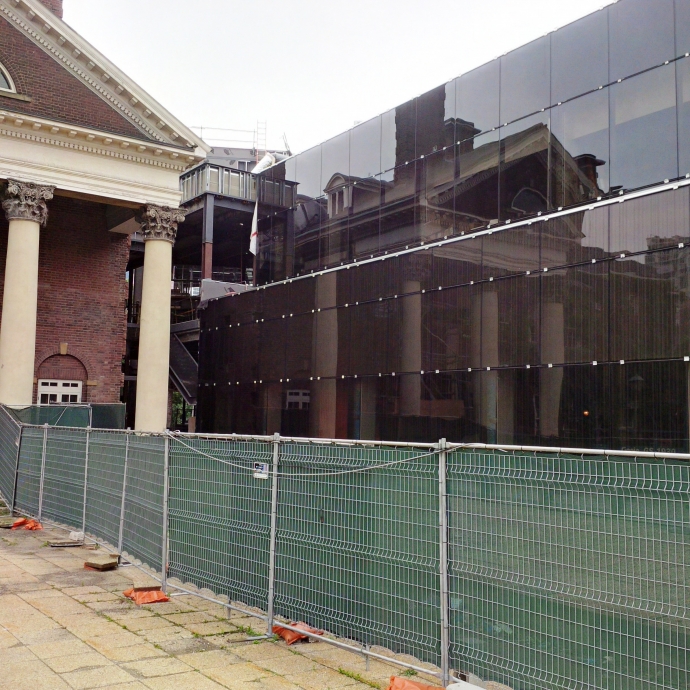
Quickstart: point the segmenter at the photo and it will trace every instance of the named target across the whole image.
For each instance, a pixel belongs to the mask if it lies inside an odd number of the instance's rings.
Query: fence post
[[[447,686],[450,681],[449,662],[449,649],[450,645],[449,632],[448,551],[447,488],[447,442],[444,438],[439,440],[439,514],[440,576],[441,637],[441,666],[443,687]]]
[[[278,475],[280,451],[280,434],[275,432],[273,440],[273,456],[272,477],[270,531],[268,589],[267,616],[268,636],[273,635],[274,609],[275,587],[275,568],[276,546],[277,515],[278,503]]]
[[[21,425],[19,429],[19,434],[17,444],[14,484],[13,489],[12,502],[10,507],[12,516],[14,517],[16,508],[18,487],[18,481],[19,467],[21,444],[23,433],[23,425]]]
[[[38,516],[39,522],[42,518],[43,493],[44,491],[45,467],[46,461],[46,453],[48,429],[48,423],[44,424],[42,452],[41,469],[39,489],[39,497]]]
[[[85,460],[84,477],[83,500],[83,508],[82,531],[85,535],[86,531],[86,517],[87,497],[88,475],[89,455],[90,433],[91,429],[87,426],[86,433]]]
[[[118,545],[118,553],[121,554],[123,549],[124,514],[125,508],[126,487],[128,460],[130,438],[130,434],[127,432],[126,439],[123,480],[122,488],[121,505],[119,526]]]
[[[162,570],[161,587],[163,592],[167,593],[168,546],[168,504],[169,482],[169,437],[166,432],[165,440],[164,461],[164,484],[163,507],[163,522],[162,545]]]

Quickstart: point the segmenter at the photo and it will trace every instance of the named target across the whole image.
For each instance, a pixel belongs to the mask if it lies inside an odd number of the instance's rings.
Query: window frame
[[[5,88],[0,85],[0,93],[10,93],[17,94],[16,86],[9,72],[2,62],[0,62],[0,72],[6,80],[9,85],[9,88]]]

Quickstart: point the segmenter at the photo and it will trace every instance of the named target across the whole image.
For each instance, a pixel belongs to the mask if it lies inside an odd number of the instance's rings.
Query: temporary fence
[[[158,434],[22,425],[3,409],[0,413],[0,492],[14,510],[82,529],[157,571],[164,587],[194,585],[265,621],[270,633],[273,621],[303,621],[332,633],[330,641],[359,653],[390,659],[382,648],[417,658],[395,662],[439,675],[440,679],[471,674],[519,690],[677,690],[690,686],[689,622],[690,590],[685,564],[690,562],[690,455],[447,444],[388,444],[380,442],[175,434]]]

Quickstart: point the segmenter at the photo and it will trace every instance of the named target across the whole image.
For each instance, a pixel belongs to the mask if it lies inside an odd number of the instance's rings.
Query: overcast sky
[[[254,131],[259,120],[267,123],[268,147],[282,148],[284,133],[293,152],[299,152],[434,87],[497,56],[610,3],[604,0],[315,0],[64,0],[64,18],[68,23],[187,125]],[[223,138],[253,138],[251,133],[205,131],[204,138],[212,144]]]

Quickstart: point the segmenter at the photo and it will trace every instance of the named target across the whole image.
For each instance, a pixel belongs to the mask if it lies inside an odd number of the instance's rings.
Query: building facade
[[[14,0],[0,3],[0,181],[4,213],[0,219],[0,278],[3,288],[0,334],[0,404],[23,406],[39,403],[119,403],[123,384],[122,359],[125,352],[127,285],[125,278],[132,232],[139,231],[145,240],[145,262],[149,270],[143,286],[141,348],[146,384],[140,387],[142,397],[136,427],[157,431],[166,427],[170,304],[171,253],[178,223],[185,219],[179,211],[179,174],[202,160],[208,148],[203,142],[62,21],[62,0]]]
[[[199,417],[201,428],[216,431],[414,441],[448,440],[687,452],[690,333],[687,268],[690,251],[690,0],[620,0],[271,168],[263,176],[256,291],[215,301],[202,318]]]

